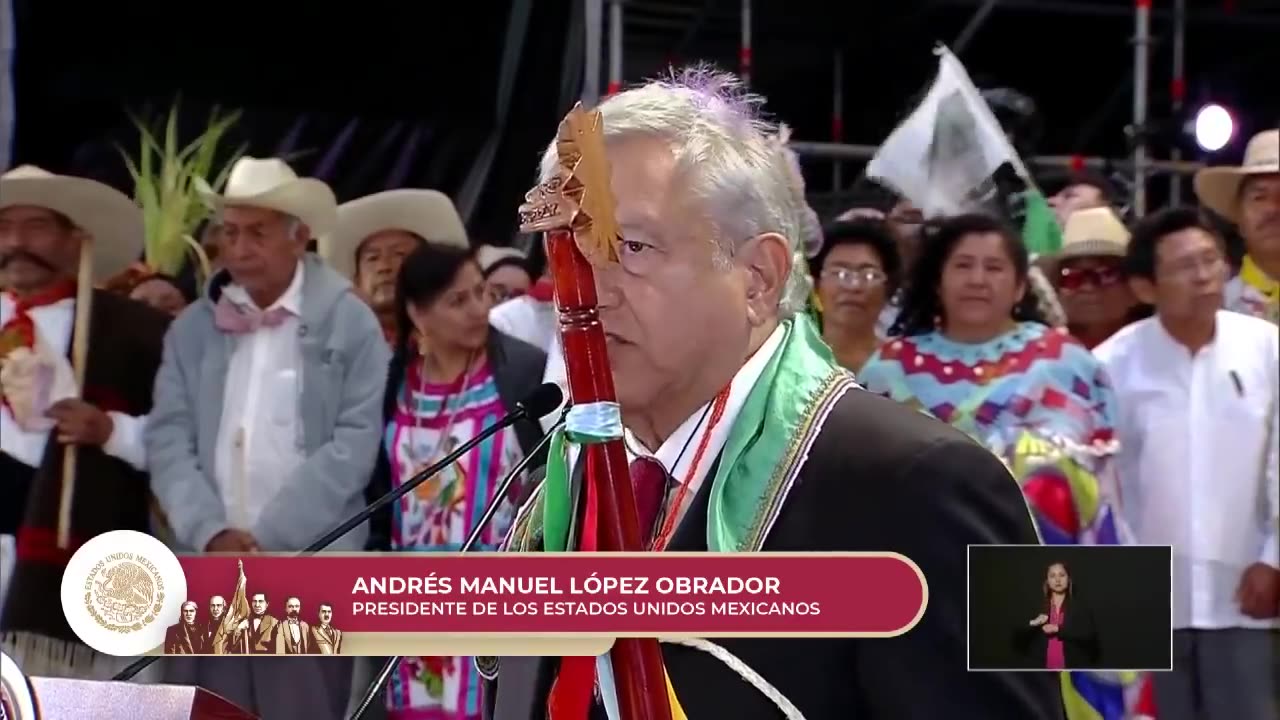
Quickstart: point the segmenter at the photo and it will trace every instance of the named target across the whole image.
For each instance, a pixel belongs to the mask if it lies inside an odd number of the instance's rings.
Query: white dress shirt
[[[263,508],[277,495],[293,472],[305,459],[300,443],[299,395],[302,387],[299,314],[302,297],[303,265],[299,263],[289,286],[280,298],[263,312],[283,308],[291,313],[282,323],[236,336],[226,375],[222,411],[215,455],[215,475],[231,526],[244,529],[255,527]],[[245,291],[237,285],[226,285],[223,290],[224,296],[235,304],[251,308],[257,307]]]
[[[117,411],[108,411],[113,423],[112,434],[102,448],[104,452],[126,462],[138,470],[147,470],[143,432],[147,418],[131,416]],[[63,357],[68,353],[74,322],[75,301],[71,298],[34,308],[28,311],[41,340]],[[20,427],[7,407],[0,407],[0,450],[14,459],[32,467],[40,467],[49,437],[48,431],[29,432]],[[15,312],[15,302],[6,294],[0,294],[0,325],[8,322]],[[50,398],[55,402],[66,398]]]
[[[1117,394],[1120,449],[1118,460],[1124,513],[1139,543],[1173,546],[1174,627],[1199,629],[1280,627],[1280,621],[1255,620],[1242,614],[1234,595],[1245,568],[1259,561],[1280,568],[1280,447],[1280,408],[1280,336],[1274,326],[1261,319],[1219,310],[1214,340],[1194,355],[1170,336],[1155,316],[1124,328],[1093,351],[1106,367]]]
[[[721,419],[711,431],[703,457],[694,475],[687,478],[698,446],[710,421],[710,402],[696,410],[663,442],[656,452],[652,452],[628,430],[623,431],[629,462],[641,455],[655,457],[678,483],[690,482],[681,506],[674,509],[677,526],[724,447],[738,415],[769,361],[779,348],[785,332],[780,325],[739,370],[731,381],[727,400]],[[575,445],[570,460],[575,462],[578,449]],[[672,502],[678,490],[668,495],[667,502]]]

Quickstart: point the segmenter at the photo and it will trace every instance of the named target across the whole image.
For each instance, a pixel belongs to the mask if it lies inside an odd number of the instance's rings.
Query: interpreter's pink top
[[[1056,635],[1049,636],[1047,650],[1046,669],[1053,670],[1065,670],[1065,661],[1063,643]],[[1064,614],[1061,606],[1055,606],[1050,602],[1049,618],[1048,623],[1055,625],[1060,629],[1064,619]]]

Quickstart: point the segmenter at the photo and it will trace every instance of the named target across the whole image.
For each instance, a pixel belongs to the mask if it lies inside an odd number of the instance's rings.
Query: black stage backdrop
[[[1012,640],[1014,631],[1035,617],[1044,603],[1042,587],[1049,564],[1062,561],[1069,569],[1075,594],[1093,611],[1101,650],[1098,669],[1164,669],[1170,666],[1171,594],[1170,582],[1170,548],[1157,546],[970,546],[969,551],[969,648],[971,669],[1007,669],[1027,667],[1027,661],[1016,652]]]
[[[133,188],[116,146],[136,154],[139,141],[126,112],[163,116],[180,97],[184,138],[200,133],[212,107],[244,110],[240,124],[224,143],[227,153],[245,141],[252,156],[298,155],[290,162],[301,175],[314,175],[330,183],[341,201],[396,187],[436,188],[452,196],[462,210],[474,242],[509,243],[515,234],[517,208],[534,179],[537,159],[580,86],[580,60],[570,89],[565,89],[566,37],[581,37],[581,14],[571,0],[456,3],[365,2],[328,4],[224,2],[196,7],[156,0],[87,4],[65,0],[15,0],[15,22],[20,38],[15,58],[16,132],[14,164],[33,163],[52,171],[94,177],[130,193]]]

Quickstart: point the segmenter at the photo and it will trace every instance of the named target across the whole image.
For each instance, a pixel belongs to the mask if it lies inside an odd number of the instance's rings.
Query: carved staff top
[[[522,232],[542,232],[560,229],[569,229],[579,250],[590,263],[597,266],[617,261],[616,244],[621,236],[614,214],[614,204],[610,184],[609,169],[605,155],[602,118],[599,110],[587,111],[578,103],[562,121],[557,138],[557,173],[528,192],[519,212]]]
[[[631,552],[644,550],[622,436],[622,423],[607,357],[605,337],[599,320],[593,267],[600,268],[618,262],[617,245],[622,237],[616,221],[604,144],[603,121],[599,110],[587,111],[579,103],[562,121],[557,138],[555,173],[528,193],[519,213],[522,232],[546,232],[547,256],[554,287],[571,400],[565,431],[553,443],[542,494],[544,504],[544,547]],[[609,653],[621,720],[671,720],[672,716],[660,647],[655,639],[625,638],[617,640]],[[595,658],[563,658],[547,704],[550,720],[586,720],[596,668]],[[563,439],[582,445],[581,462],[585,462],[584,509],[577,547],[572,546],[569,516],[578,517],[577,508],[572,509]],[[559,519],[553,543],[549,524]],[[554,502],[561,511],[545,510]]]

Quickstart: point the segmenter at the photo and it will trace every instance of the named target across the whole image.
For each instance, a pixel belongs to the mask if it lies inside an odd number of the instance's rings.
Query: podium
[[[80,720],[84,718],[127,718],[131,720],[259,720],[255,716],[220,696],[200,688],[189,686],[29,677],[40,720]]]

